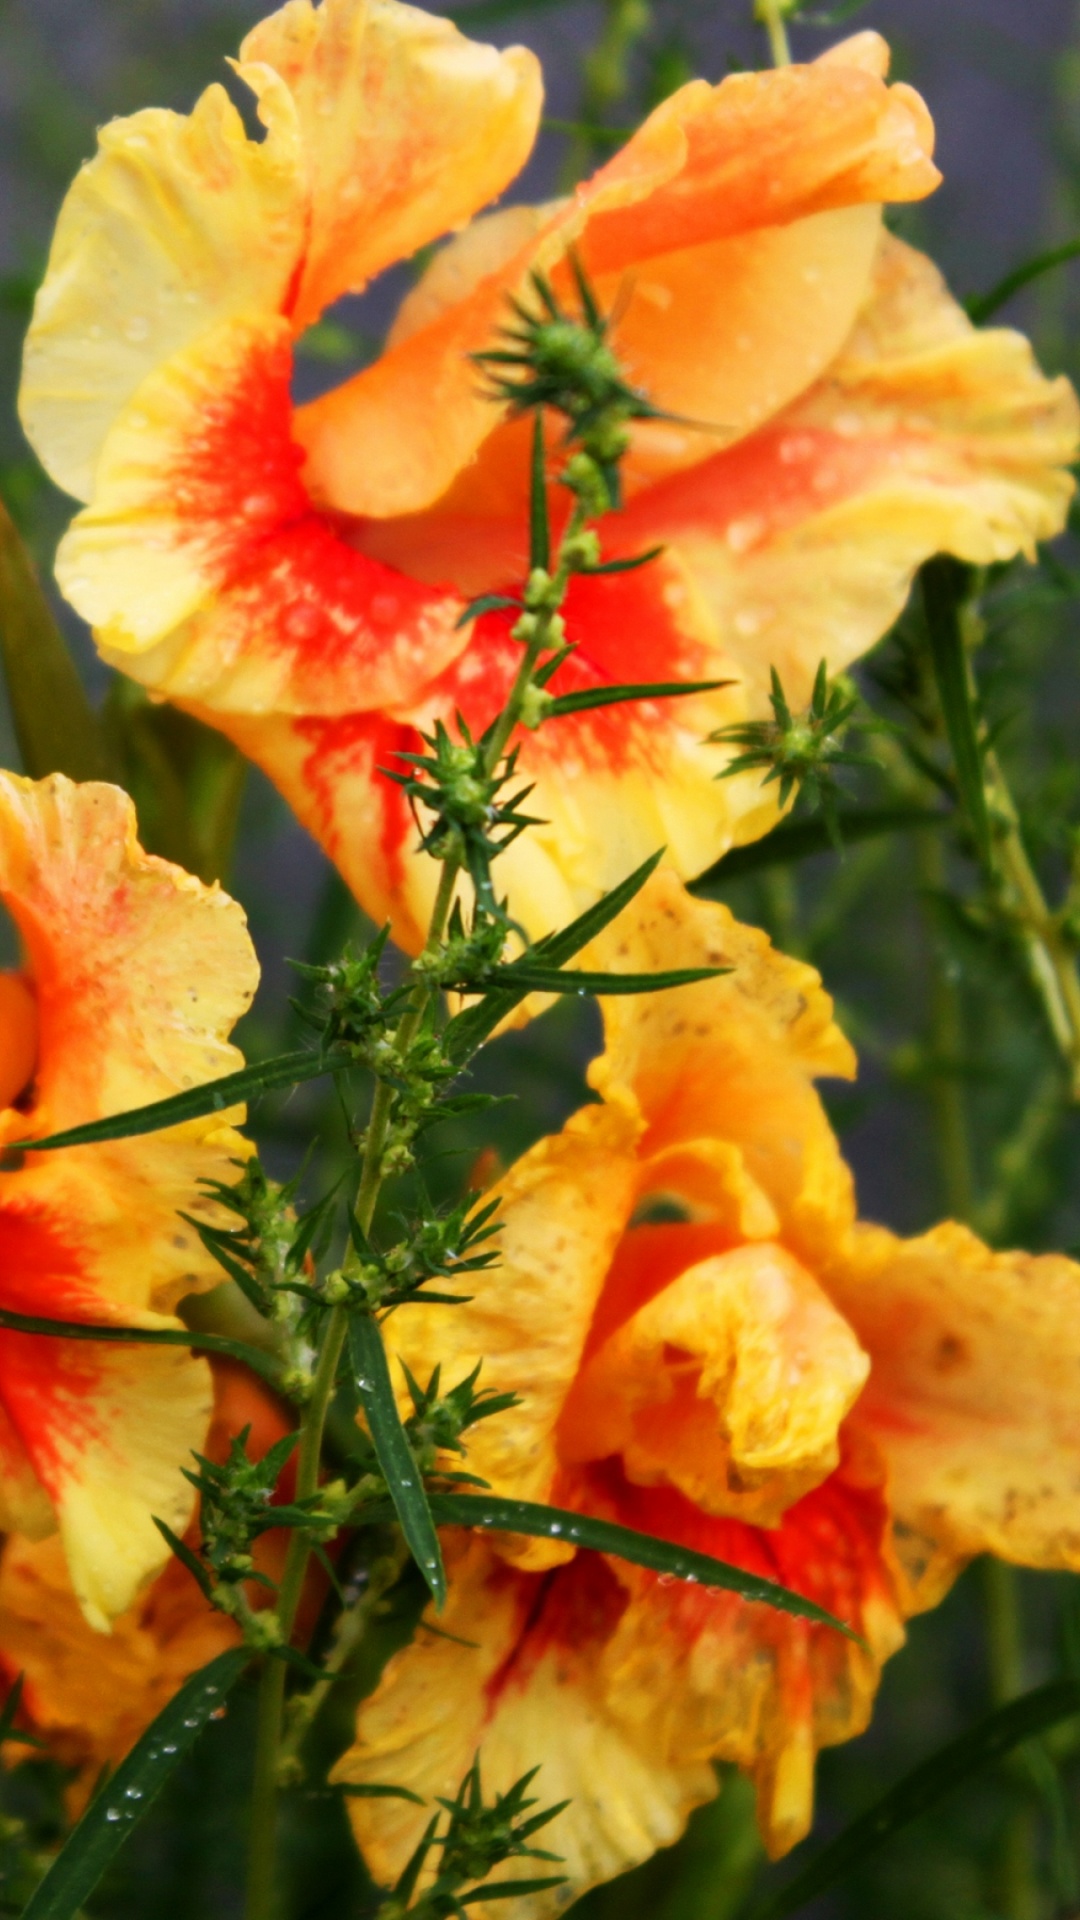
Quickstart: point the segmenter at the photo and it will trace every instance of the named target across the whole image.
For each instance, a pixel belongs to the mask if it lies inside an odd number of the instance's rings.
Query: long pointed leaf
[[[496,991],[503,982],[519,986],[524,990],[566,995],[589,994],[602,996],[634,995],[667,990],[721,976],[732,970],[728,968],[673,969],[665,972],[623,973],[596,971],[565,970],[530,964],[527,959],[493,972],[489,981]]]
[[[26,1907],[21,1920],[72,1920],[181,1760],[220,1707],[252,1657],[246,1647],[226,1650],[188,1680],[146,1731],[78,1822]]]
[[[778,865],[787,864],[824,852],[837,851],[827,820],[817,816],[784,820],[765,837],[748,845],[735,847],[688,885],[690,893],[703,894],[712,886]],[[950,813],[938,809],[909,806],[839,809],[833,817],[841,847],[890,833],[942,827],[949,823]]]
[[[1080,1714],[1080,1681],[1061,1681],[1044,1686],[1000,1708],[917,1767],[814,1857],[794,1879],[754,1910],[750,1920],[784,1920],[832,1884],[858,1862],[877,1850],[891,1835],[920,1816],[966,1780],[1028,1738],[1063,1720]]]
[[[643,700],[681,697],[720,689],[731,684],[730,680],[709,680],[711,681],[645,683],[604,686],[553,697],[551,705],[545,710],[545,720],[620,703]]]
[[[26,772],[37,780],[57,771],[77,780],[117,780],[118,774],[99,723],[21,539],[5,508],[0,502],[0,649],[16,736]]]
[[[239,1361],[279,1389],[286,1369],[282,1361],[266,1351],[222,1335],[183,1328],[156,1329],[88,1324],[27,1315],[0,1308],[0,1329],[24,1334],[103,1343],[181,1346],[214,1353]]]
[[[143,1135],[226,1110],[268,1090],[294,1086],[316,1077],[347,1069],[354,1062],[345,1049],[318,1053],[304,1050],[283,1054],[152,1103],[41,1138],[9,1142],[7,1151],[48,1151]]]
[[[1080,253],[1080,239],[1076,239],[1023,262],[1004,276],[984,295],[971,297],[965,303],[967,313],[975,324],[981,325],[995,313],[1015,294],[1027,285],[1047,272],[1076,258]]]
[[[989,867],[992,860],[991,832],[983,778],[982,757],[970,692],[960,616],[966,571],[960,564],[944,555],[925,564],[921,575],[928,636],[934,672],[955,769],[958,790],[983,863]]]
[[[439,1523],[563,1540],[576,1546],[613,1555],[656,1572],[692,1583],[719,1588],[837,1631],[861,1645],[859,1633],[821,1607],[785,1586],[720,1560],[627,1527],[572,1510],[487,1495],[432,1493],[429,1497],[431,1513]],[[387,1517],[380,1505],[368,1509],[362,1517],[370,1522]]]
[[[438,1536],[422,1479],[398,1413],[380,1328],[371,1314],[355,1314],[349,1324],[349,1348],[356,1388],[366,1416],[375,1452],[408,1545],[440,1610],[446,1599],[446,1578]]]
[[[617,886],[561,930],[540,940],[530,949],[529,959],[532,963],[561,967],[600,933],[637,894],[658,865],[663,855],[662,847]],[[488,994],[482,1002],[458,1015],[448,1024],[444,1034],[444,1042],[449,1058],[463,1066],[531,989],[519,985],[511,989],[504,988]]]

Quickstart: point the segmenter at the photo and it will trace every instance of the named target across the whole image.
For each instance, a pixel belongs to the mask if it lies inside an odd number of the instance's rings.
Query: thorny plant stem
[[[266,1660],[259,1689],[250,1827],[246,1920],[273,1920],[276,1904],[277,1807],[284,1759],[293,1757],[295,1743],[282,1748],[286,1669],[280,1658]],[[565,597],[572,570],[570,554],[588,515],[577,501],[560,544],[554,577],[554,604],[540,614],[484,756],[487,774],[494,774],[511,739],[540,658],[553,647],[552,624]],[[310,1394],[301,1423],[295,1498],[300,1501],[317,1493],[325,1427],[348,1327],[348,1308],[340,1303],[328,1314]],[[376,1086],[368,1124],[354,1213],[365,1236],[371,1228],[383,1182],[383,1161],[393,1101],[393,1090],[382,1080]],[[293,1530],[278,1598],[277,1616],[284,1645],[292,1635],[312,1551],[304,1532]],[[451,854],[443,863],[424,950],[429,955],[443,940],[461,870],[461,861]],[[435,987],[419,981],[416,994],[401,1021],[396,1038],[401,1052],[417,1037]],[[316,1686],[318,1697],[302,1727],[300,1738],[338,1674],[327,1662],[328,1678]],[[338,1666],[355,1650],[370,1611],[358,1619],[355,1635],[347,1636]],[[359,1258],[351,1247],[345,1261],[346,1272]]]
[[[775,67],[783,67],[791,64],[792,58],[785,17],[789,9],[782,0],[756,0],[755,17],[764,27],[769,41],[771,57]]]

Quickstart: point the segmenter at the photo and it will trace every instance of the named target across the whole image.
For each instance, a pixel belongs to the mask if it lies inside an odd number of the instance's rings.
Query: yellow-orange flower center
[[[35,999],[24,979],[17,973],[0,971],[0,1111],[12,1105],[28,1086],[35,1072],[38,1050],[38,1017]]]

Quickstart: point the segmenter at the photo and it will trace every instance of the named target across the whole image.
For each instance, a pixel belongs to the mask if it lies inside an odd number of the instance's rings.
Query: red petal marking
[[[229,595],[228,621],[238,622],[248,645],[292,656],[310,698],[313,684],[330,696],[343,673],[356,689],[353,704],[373,707],[411,696],[456,647],[451,635],[461,601],[354,550],[334,523],[315,508],[299,475],[305,456],[292,438],[291,349],[285,340],[254,347],[231,385],[199,412],[198,425],[164,479],[161,505],[178,526],[177,540],[195,548],[195,563],[217,592]]]
[[[890,439],[859,431],[845,435],[828,429],[775,423],[694,467],[656,484],[631,501],[613,531],[619,552],[633,552],[642,545],[693,530],[727,542],[735,556],[859,493],[897,467],[906,472],[919,438],[909,430]],[[853,428],[861,428],[862,422],[853,414]]]
[[[94,1401],[104,1362],[101,1352],[81,1342],[0,1331],[0,1402],[21,1439],[40,1479],[51,1493],[56,1491],[60,1469],[80,1436],[88,1441],[102,1430]],[[10,1199],[0,1203],[0,1304],[8,1311],[101,1324],[106,1322],[101,1301],[82,1268],[80,1251],[39,1208],[21,1208]]]
[[[524,1690],[547,1650],[559,1646],[587,1659],[589,1645],[600,1646],[612,1635],[630,1599],[605,1560],[598,1553],[581,1553],[566,1566],[544,1575],[521,1574],[508,1568],[497,1570],[493,1576],[495,1586],[516,1586],[521,1613],[520,1627],[510,1652],[488,1680],[484,1689],[490,1717],[508,1692]]]
[[[353,785],[369,791],[377,819],[373,841],[381,853],[383,864],[382,887],[392,891],[402,887],[405,875],[404,849],[413,825],[407,801],[398,785],[378,770],[385,768],[406,770],[406,763],[398,759],[399,753],[424,750],[417,730],[378,714],[361,713],[330,719],[308,718],[295,721],[296,734],[308,747],[301,776],[314,803],[318,824],[318,838],[331,859],[340,859],[345,838],[360,839],[357,811],[342,798]]]
[[[36,1001],[27,983],[16,973],[0,973],[0,1111],[12,1105],[30,1084],[36,1067],[38,1047],[38,1022]]]

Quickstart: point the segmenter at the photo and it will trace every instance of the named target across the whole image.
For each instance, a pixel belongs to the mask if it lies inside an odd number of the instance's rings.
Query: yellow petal
[[[392,1362],[403,1360],[424,1383],[438,1361],[448,1388],[482,1363],[479,1385],[489,1390],[518,1392],[521,1403],[511,1414],[482,1423],[468,1437],[468,1467],[510,1498],[549,1499],[558,1468],[554,1430],[579,1363],[593,1312],[617,1242],[629,1216],[634,1196],[633,1131],[619,1115],[586,1108],[561,1135],[541,1141],[485,1197],[499,1203],[496,1270],[468,1303],[451,1307],[416,1305],[386,1323]],[[566,1550],[539,1540],[518,1543],[513,1556],[521,1565],[546,1566],[566,1557]]]
[[[458,596],[421,585],[357,551],[313,510],[298,472],[301,457],[291,435],[289,326],[280,316],[227,321],[148,376],[112,428],[98,464],[93,504],[77,516],[60,548],[56,573],[66,595],[92,625],[105,658],[159,692],[226,710],[335,713],[408,701],[462,650],[469,634],[458,627]]]
[[[478,1752],[485,1795],[504,1792],[532,1767],[541,1767],[531,1790],[542,1806],[571,1801],[536,1841],[561,1856],[549,1871],[568,1876],[563,1888],[498,1904],[511,1920],[540,1920],[592,1885],[628,1868],[677,1838],[692,1807],[714,1796],[713,1770],[700,1757],[659,1756],[621,1725],[599,1666],[606,1638],[625,1601],[612,1574],[594,1556],[555,1577],[554,1606],[529,1639],[529,1610],[546,1591],[543,1578],[511,1574],[479,1540],[452,1554],[450,1601],[438,1620],[440,1637],[421,1631],[414,1643],[391,1661],[374,1696],[360,1708],[357,1742],[333,1770],[336,1781],[408,1786],[428,1803],[423,1809],[400,1801],[349,1799],[350,1816],[371,1873],[384,1885],[400,1872],[428,1820],[433,1797],[455,1795]],[[548,1868],[539,1861],[512,1862],[499,1879],[532,1878]],[[447,1631],[473,1644],[464,1648],[441,1637]]]
[[[294,302],[295,326],[302,329],[343,292],[360,290],[375,274],[463,223],[504,189],[525,164],[535,138],[542,102],[542,81],[536,56],[522,46],[500,51],[464,38],[450,21],[393,0],[325,0],[317,9],[307,0],[293,0],[253,29],[243,43],[241,61],[264,64],[283,76],[295,105],[308,170],[310,235]]]
[[[597,964],[617,972],[706,967],[726,969],[714,980],[647,996],[622,996],[603,1002],[607,1049],[590,1069],[590,1080],[605,1101],[632,1101],[648,1120],[641,1154],[714,1133],[739,1146],[750,1175],[776,1207],[786,1244],[813,1266],[815,1250],[853,1217],[852,1183],[811,1080],[818,1073],[852,1077],[856,1066],[850,1046],[832,1019],[832,1003],[813,968],[775,952],[763,932],[740,925],[723,905],[692,899],[672,874],[661,871],[596,943]]]
[[[1080,1474],[1080,1437],[1075,1420],[1080,1374],[1076,1335],[1080,1306],[1080,1266],[1060,1256],[992,1252],[964,1227],[949,1222],[910,1242],[875,1227],[861,1227],[825,1276],[827,1288],[871,1355],[871,1378],[854,1418],[873,1435],[888,1464],[900,1549],[911,1581],[914,1605],[933,1605],[966,1560],[985,1551],[1030,1566],[1080,1568],[1080,1526],[1076,1490]]]
[[[672,1484],[705,1512],[747,1519],[757,1525],[776,1526],[786,1509],[838,1466],[840,1425],[865,1382],[870,1365],[849,1328],[807,1271],[780,1246],[758,1243],[693,1264],[629,1317],[591,1356],[575,1381],[560,1422],[560,1453],[571,1464],[620,1454],[629,1479],[645,1485]]]
[[[265,70],[248,70],[241,75],[257,92],[266,138],[249,141],[239,114],[219,84],[205,90],[190,117],[154,108],[110,123],[99,134],[99,153],[81,171],[64,201],[26,345],[19,414],[37,453],[56,482],[79,499],[91,499],[99,453],[113,422],[149,373],[222,321],[241,314],[275,314],[284,302],[302,250],[305,218],[304,165],[295,106],[282,82]]]

